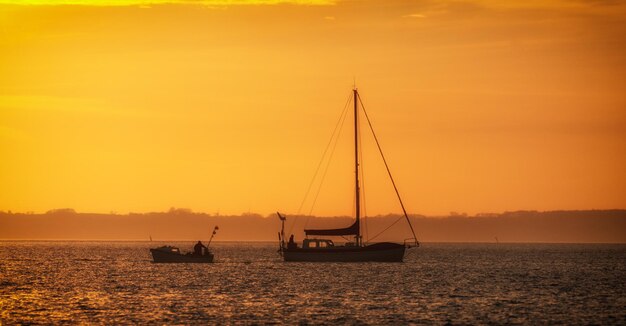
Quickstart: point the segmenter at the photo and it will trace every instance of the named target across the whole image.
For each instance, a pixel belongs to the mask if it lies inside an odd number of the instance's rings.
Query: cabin
[[[179,248],[170,246],[163,246],[156,249],[154,250],[158,250],[162,252],[170,253],[175,254],[180,254],[180,252]]]
[[[303,248],[326,248],[333,247],[335,246],[332,240],[324,239],[304,239],[303,244]]]

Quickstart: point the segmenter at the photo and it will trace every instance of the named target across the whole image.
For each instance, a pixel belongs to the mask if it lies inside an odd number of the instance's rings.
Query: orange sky
[[[228,5],[221,1],[106,1],[93,5],[63,5],[64,1],[33,1],[27,6],[0,2],[0,210],[40,212],[64,206],[87,212],[164,211],[174,206],[212,213],[235,214],[249,211],[267,214],[277,210],[296,213],[338,117],[351,90],[354,76],[410,213],[445,214],[451,211],[473,213],[524,210],[626,208],[626,5],[618,1],[326,1],[319,5],[257,3]],[[353,173],[348,141],[340,143],[313,215],[351,214]],[[378,161],[365,160],[368,214],[400,213]]]

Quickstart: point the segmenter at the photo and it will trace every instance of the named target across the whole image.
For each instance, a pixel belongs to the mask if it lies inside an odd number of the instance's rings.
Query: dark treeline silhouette
[[[208,238],[214,225],[220,225],[219,241],[276,241],[280,223],[274,213],[267,216],[251,213],[234,216],[224,216],[217,214],[197,213],[190,210],[173,208],[166,212],[115,214],[79,213],[70,208],[50,210],[44,214],[6,212],[0,211],[0,239],[11,240],[148,240],[151,235],[154,240],[194,240]],[[421,215],[412,215],[411,219],[418,234],[419,240],[425,242],[539,242],[574,243],[626,243],[626,210],[586,210],[582,211],[519,211],[496,214],[479,214],[472,216],[455,213],[442,217],[428,217]],[[372,241],[402,241],[410,237],[404,219],[397,215],[367,217],[363,222],[364,239]],[[353,221],[351,217],[287,216],[286,233],[295,235],[297,242],[303,238],[303,228],[335,228],[350,225]]]

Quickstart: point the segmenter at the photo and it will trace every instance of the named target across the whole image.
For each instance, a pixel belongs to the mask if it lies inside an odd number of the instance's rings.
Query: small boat
[[[354,86],[352,97],[354,105],[354,155],[355,191],[355,220],[351,226],[337,229],[304,229],[306,237],[300,248],[293,240],[293,234],[289,240],[285,242],[284,227],[286,216],[276,213],[282,222],[282,228],[279,234],[279,252],[283,257],[285,261],[292,262],[402,262],[406,249],[419,246],[414,230],[398,191],[377,138],[374,132],[370,121],[360,99],[358,90]],[[368,243],[363,240],[361,229],[361,192],[359,142],[359,104],[360,103],[377,146],[396,194],[413,237],[404,241],[404,243],[383,242],[377,243]],[[332,240],[320,238],[314,236],[333,236],[338,237],[353,236],[355,240],[342,245],[336,245]]]
[[[181,253],[179,248],[171,246],[164,246],[156,248],[149,250],[152,254],[154,263],[213,263],[214,256],[211,252],[207,251],[202,255],[198,255],[190,252],[185,254]]]
[[[156,248],[150,249],[154,263],[212,263],[214,259],[214,255],[209,249],[210,244],[214,236],[219,228],[216,225],[207,246],[203,246],[200,242],[195,246],[201,245],[201,248],[195,252],[190,252],[183,254],[178,247],[170,246],[163,246]]]

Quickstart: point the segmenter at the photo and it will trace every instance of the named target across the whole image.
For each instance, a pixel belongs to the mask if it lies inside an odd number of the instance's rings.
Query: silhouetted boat
[[[170,246],[164,246],[152,249],[150,249],[154,263],[212,263],[214,259],[214,255],[209,249],[210,244],[219,227],[215,226],[210,239],[206,247],[203,248],[202,253],[198,253],[190,252],[183,254],[178,247]]]
[[[149,249],[153,257],[153,262],[158,263],[213,263],[214,256],[210,251],[202,255],[197,255],[193,253],[189,253],[183,254],[180,252],[179,248],[171,246],[164,246],[153,249]]]
[[[354,105],[354,142],[355,180],[355,220],[352,225],[345,228],[335,229],[304,229],[307,238],[303,240],[301,248],[290,238],[289,242],[285,242],[284,229],[284,223],[287,218],[277,212],[283,226],[279,234],[279,251],[286,261],[313,262],[402,262],[407,248],[420,246],[390,171],[368,117],[360,99],[356,86],[352,94]],[[413,240],[415,244],[410,244],[405,241],[401,243],[384,242],[368,244],[363,243],[361,232],[361,207],[359,173],[359,132],[358,123],[360,102],[382,158],[411,231],[414,237],[406,240]],[[335,244],[331,239],[309,238],[309,236],[354,236],[354,242],[350,242],[340,246]]]

